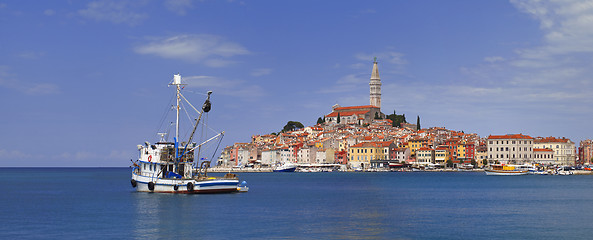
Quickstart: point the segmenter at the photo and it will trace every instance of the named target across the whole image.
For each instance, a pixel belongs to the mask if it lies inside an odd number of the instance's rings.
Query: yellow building
[[[364,142],[351,146],[348,151],[349,155],[349,163],[351,167],[356,168],[367,168],[370,166],[370,162],[374,160],[389,160],[389,147],[396,145],[392,142]]]
[[[323,141],[322,139],[321,141],[317,141],[313,142],[316,144],[314,146],[318,149],[324,149],[324,145],[322,141]]]
[[[440,147],[435,150],[435,164],[444,165],[442,166],[446,165],[446,162],[450,159],[449,150],[448,148],[444,148]]]
[[[457,149],[457,158],[460,159],[466,159],[467,157],[465,143],[460,143],[462,144],[458,144]]]
[[[418,149],[429,146],[429,139],[425,138],[413,138],[415,139],[410,139],[408,142],[408,147],[410,150],[412,156],[415,156]]]

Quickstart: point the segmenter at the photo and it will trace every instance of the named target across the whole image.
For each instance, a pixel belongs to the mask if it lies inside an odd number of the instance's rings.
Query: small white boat
[[[571,170],[573,169],[569,167],[560,167],[556,169],[555,174],[558,175],[562,175],[566,176],[568,175],[572,175],[575,173]]]
[[[277,167],[272,171],[277,172],[295,172],[297,165],[296,165],[292,163],[285,163],[282,165]]]

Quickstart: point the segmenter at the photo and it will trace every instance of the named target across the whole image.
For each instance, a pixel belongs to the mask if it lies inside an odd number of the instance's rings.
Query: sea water
[[[238,173],[241,181],[246,180],[250,188],[249,193],[191,195],[143,193],[137,192],[130,186],[130,168],[1,168],[0,173],[0,239],[263,239],[583,239],[593,239],[593,176],[488,176],[479,172],[441,172],[327,173]]]

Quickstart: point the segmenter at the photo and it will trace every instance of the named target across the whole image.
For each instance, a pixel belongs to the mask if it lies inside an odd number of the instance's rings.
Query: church
[[[325,116],[325,122],[337,122],[339,116],[340,119],[340,123],[347,124],[357,124],[361,125],[366,124],[370,124],[373,120],[377,116],[383,119],[385,116],[381,111],[381,82],[378,69],[378,64],[375,57],[374,61],[369,86],[370,84],[370,105],[360,106],[341,107],[337,104],[332,107],[332,112]]]

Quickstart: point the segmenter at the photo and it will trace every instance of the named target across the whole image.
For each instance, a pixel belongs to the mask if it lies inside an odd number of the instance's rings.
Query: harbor
[[[316,166],[312,167],[309,165],[302,167],[298,166],[295,172],[300,173],[311,173],[350,172],[430,172],[458,172],[462,173],[485,172],[484,168],[466,169],[447,168],[431,169],[407,168],[394,168],[390,169],[386,168],[374,169],[375,168],[361,170],[347,169],[346,166],[342,166],[334,171],[335,167],[334,165],[328,166]],[[230,172],[235,173],[273,173],[275,168],[269,167],[245,167],[241,168],[233,167],[213,167],[208,170],[215,173],[226,173]],[[593,175],[593,171],[582,169],[571,169],[569,174],[558,174],[558,168],[549,168],[544,171],[528,173],[531,175]],[[541,172],[546,172],[546,174],[542,174]],[[311,168],[317,169],[312,171]]]
[[[12,169],[0,168],[0,177],[5,185],[4,194],[0,198],[3,204],[3,224],[0,236],[7,239],[22,237],[35,239],[54,238],[79,238],[83,236],[106,239],[148,239],[197,236],[204,239],[440,239],[448,238],[461,239],[523,239],[588,239],[590,235],[589,227],[592,219],[593,175],[553,176],[487,176],[482,172],[367,172],[289,173],[247,172],[241,173],[241,179],[247,181],[251,189],[245,194],[157,194],[137,192],[129,186],[129,168],[28,168]],[[223,175],[227,173],[210,173],[214,175]],[[74,184],[71,177],[78,179]]]

